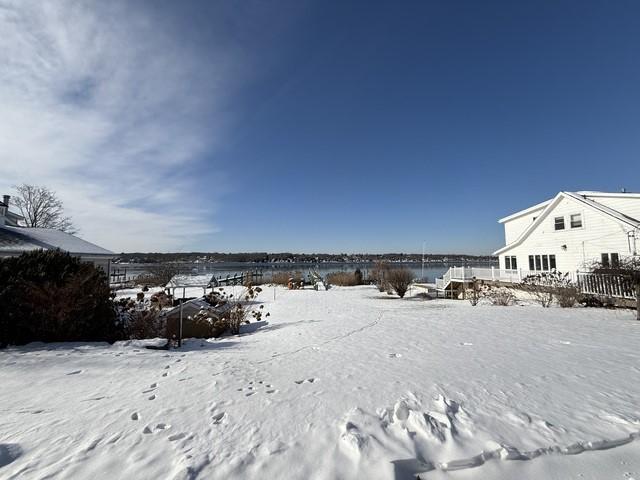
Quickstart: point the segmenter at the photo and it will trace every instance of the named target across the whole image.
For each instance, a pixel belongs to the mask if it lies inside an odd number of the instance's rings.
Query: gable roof
[[[70,234],[58,230],[45,228],[37,228],[15,227],[4,225],[0,225],[0,253],[19,253],[39,249],[59,249],[77,255],[100,256],[114,256],[115,254],[110,251]]]
[[[631,217],[627,216],[616,210],[585,197],[586,192],[559,192],[554,198],[546,202],[546,206],[542,212],[520,235],[516,240],[494,252],[493,255],[498,255],[522,243],[542,222],[550,211],[564,198],[573,200],[610,217],[635,229],[640,229],[640,221]],[[526,212],[534,211],[537,209],[533,208],[518,212],[512,216],[501,219],[500,222],[515,218]]]

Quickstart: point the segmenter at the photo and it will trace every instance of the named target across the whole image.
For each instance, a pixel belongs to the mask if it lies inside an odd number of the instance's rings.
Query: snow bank
[[[261,479],[268,478],[321,479],[344,478],[388,479],[431,478],[533,479],[542,478],[640,478],[640,414],[636,403],[640,395],[640,328],[632,312],[591,309],[471,306],[467,301],[396,299],[369,287],[293,291],[268,287],[260,295],[270,319],[243,331],[242,335],[215,340],[189,340],[181,350],[148,350],[145,342],[111,345],[40,344],[0,351],[0,477],[4,479],[75,478]]]

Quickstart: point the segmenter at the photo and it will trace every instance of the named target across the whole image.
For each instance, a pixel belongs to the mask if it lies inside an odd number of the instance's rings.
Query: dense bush
[[[403,298],[411,283],[412,283],[413,277],[412,272],[408,269],[400,268],[388,270],[386,278],[388,283],[395,292],[401,298]]]
[[[106,275],[91,264],[83,263],[78,259],[60,251],[39,250],[0,260],[0,345],[27,343],[33,341],[115,341],[120,333],[110,295]]]
[[[334,272],[328,274],[326,278],[327,282],[333,285],[342,286],[354,286],[362,284],[362,273],[359,277],[355,272]]]

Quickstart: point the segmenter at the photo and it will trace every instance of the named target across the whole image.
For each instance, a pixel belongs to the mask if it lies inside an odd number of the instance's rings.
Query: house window
[[[535,270],[534,257],[533,255],[529,255],[528,259],[529,261],[529,269],[530,271],[534,271]]]
[[[536,255],[535,258],[535,270],[540,271],[542,267],[541,261],[541,257],[540,255]]]
[[[542,268],[544,271],[548,271],[549,269],[548,255],[542,255]]]
[[[581,214],[574,214],[570,215],[570,225],[572,229],[575,228],[582,228],[582,219]]]
[[[554,222],[555,229],[556,231],[565,229],[564,217],[555,217]]]
[[[608,268],[610,266],[609,261],[609,257],[608,253],[602,253],[601,256],[601,261],[602,267]]]
[[[614,269],[615,268],[619,267],[619,257],[618,253],[611,253],[610,256],[611,265]]]
[[[556,259],[555,255],[549,255],[549,266],[551,270],[555,270],[556,268]]]
[[[509,270],[513,270],[517,269],[517,261],[516,256],[505,256],[505,269]]]

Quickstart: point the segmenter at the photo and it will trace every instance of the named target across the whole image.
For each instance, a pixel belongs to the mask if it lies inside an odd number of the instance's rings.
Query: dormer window
[[[555,229],[556,231],[565,229],[565,225],[564,218],[563,216],[559,217],[555,217],[554,222]]]
[[[582,218],[581,214],[572,214],[570,217],[570,224],[572,229],[575,228],[582,228]]]

